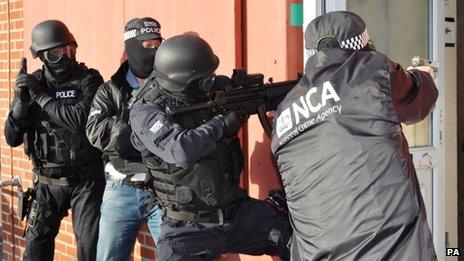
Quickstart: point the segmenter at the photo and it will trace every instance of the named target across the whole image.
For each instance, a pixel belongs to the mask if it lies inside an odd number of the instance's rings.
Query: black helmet
[[[180,94],[184,93],[187,87],[194,81],[210,75],[215,71],[219,64],[219,59],[213,52],[210,46],[206,41],[199,37],[191,35],[178,35],[165,40],[159,47],[155,57],[154,70],[157,75],[157,80],[162,88],[171,93]]]
[[[310,22],[305,31],[305,48],[310,56],[314,54],[326,45],[334,45],[340,48],[354,50],[360,50],[369,45],[369,37],[365,23],[362,18],[353,12],[345,11],[336,11],[327,13],[316,18]]]
[[[77,42],[64,23],[58,20],[47,20],[38,24],[33,28],[31,36],[31,44],[30,49],[32,53],[33,58],[36,58],[38,52],[43,51],[59,46],[68,44],[73,43],[77,46]]]

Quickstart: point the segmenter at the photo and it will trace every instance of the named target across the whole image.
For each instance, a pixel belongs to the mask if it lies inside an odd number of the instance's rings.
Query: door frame
[[[433,239],[435,247],[439,260],[444,260],[445,244],[445,181],[444,163],[443,124],[444,115],[445,79],[446,70],[441,70],[436,76],[436,82],[440,94],[435,107],[432,118],[432,143],[431,150],[438,150],[436,161],[437,165],[433,170],[432,179],[433,183],[432,186],[433,224],[429,224],[433,230]],[[430,40],[432,47],[429,51],[429,55],[431,59],[439,61],[441,64],[445,64],[445,34],[444,30],[445,26],[445,5],[444,1],[438,0],[430,0],[432,11],[430,15],[432,19],[430,32],[432,36]],[[327,12],[341,10],[346,10],[346,0],[304,0],[304,22],[303,31],[308,23],[317,16]],[[464,237],[464,189],[460,189],[461,207],[459,213],[461,231],[460,236],[462,241]],[[464,171],[464,152],[461,152],[459,160],[461,167],[457,172]],[[460,123],[458,118],[458,129],[461,125],[462,134],[461,145],[464,140],[464,118]],[[464,82],[464,74],[458,74],[458,82]],[[458,102],[458,111],[464,110],[464,105]],[[464,188],[464,177],[460,177],[460,185]],[[458,97],[464,97],[464,89],[460,93],[458,89]],[[461,3],[461,13],[464,13],[464,8]],[[458,66],[458,72],[464,70],[462,65],[461,70]],[[461,57],[464,57],[464,51],[461,51]],[[460,241],[460,247],[464,243]],[[460,50],[459,43],[457,49]],[[307,57],[303,60],[306,61]]]
[[[464,176],[460,173],[464,173],[464,104],[458,101],[464,101],[464,89],[461,85],[464,81],[464,74],[459,72],[464,72],[464,1],[456,1],[456,31],[456,41],[457,63],[457,80],[456,78],[457,86],[457,137],[457,184],[458,218],[457,222],[458,228],[458,246],[462,251],[464,248]],[[460,256],[459,260],[464,260],[464,256]]]

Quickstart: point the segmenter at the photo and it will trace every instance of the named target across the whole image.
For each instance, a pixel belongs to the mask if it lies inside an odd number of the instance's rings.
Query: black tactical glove
[[[223,137],[227,137],[226,138],[230,137],[235,136],[240,128],[241,124],[239,119],[237,115],[234,111],[229,111],[221,115],[224,122],[224,128],[223,133],[224,131]]]
[[[18,75],[18,77],[16,81],[16,88],[25,88],[27,89],[32,100],[35,100],[40,93],[42,92],[42,88],[40,83],[37,79],[37,78],[30,74],[20,74],[22,75]]]
[[[19,86],[17,83],[14,89],[14,95],[13,106],[12,115],[14,119],[22,119],[26,117],[27,115],[29,106],[31,99],[29,92],[27,87],[21,84]]]
[[[31,100],[31,98],[27,87],[23,85],[19,85],[18,87],[18,83],[17,83],[14,89],[14,91],[15,99],[20,102],[24,104],[29,104]]]
[[[115,137],[116,139],[115,149],[118,154],[121,158],[124,158],[132,156],[131,153],[133,149],[130,139],[132,131],[130,126],[129,119],[129,109],[123,108],[120,115],[116,120],[116,122],[113,126],[111,135]]]

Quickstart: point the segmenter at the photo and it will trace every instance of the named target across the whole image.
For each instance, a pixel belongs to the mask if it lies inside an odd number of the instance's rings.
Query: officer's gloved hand
[[[26,117],[28,112],[29,105],[31,101],[31,99],[27,86],[26,87],[22,81],[18,81],[21,76],[18,76],[14,90],[14,101],[13,106],[12,115],[14,119],[22,119]]]
[[[40,93],[42,92],[42,88],[40,83],[37,79],[37,78],[30,74],[23,74],[19,75],[16,81],[16,87],[19,88],[27,88],[30,96],[32,100],[35,100]]]
[[[235,111],[229,111],[221,115],[224,122],[224,137],[230,137],[235,136],[240,128],[241,125],[240,120],[237,115]]]
[[[23,85],[22,84],[18,85],[18,80],[14,89],[14,93],[15,97],[14,98],[18,101],[24,104],[29,104],[31,100],[31,96],[30,95],[27,87]]]

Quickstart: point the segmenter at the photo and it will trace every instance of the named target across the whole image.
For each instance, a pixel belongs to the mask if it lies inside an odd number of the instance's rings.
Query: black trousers
[[[266,202],[248,198],[242,201],[238,210],[231,220],[226,221],[221,225],[217,223],[201,223],[189,221],[179,221],[164,216],[161,226],[161,232],[157,247],[157,261],[191,261],[216,260],[217,257],[225,253],[239,253],[253,255],[280,255],[285,261],[289,255],[287,243],[291,235],[291,228],[286,214],[276,210]],[[280,234],[282,238],[277,245],[272,241],[279,237]]]
[[[42,261],[53,260],[55,242],[55,238],[59,231],[61,220],[68,215],[68,210],[72,208],[72,218],[74,233],[76,237],[77,245],[77,257],[79,261],[96,260],[96,246],[98,238],[98,227],[100,215],[100,209],[105,183],[102,163],[86,167],[88,177],[69,186],[61,186],[38,183],[35,190],[36,196],[36,200],[40,206],[34,227],[28,229],[26,233],[26,248],[24,254],[24,260],[33,260]],[[75,176],[83,173],[71,173]]]

